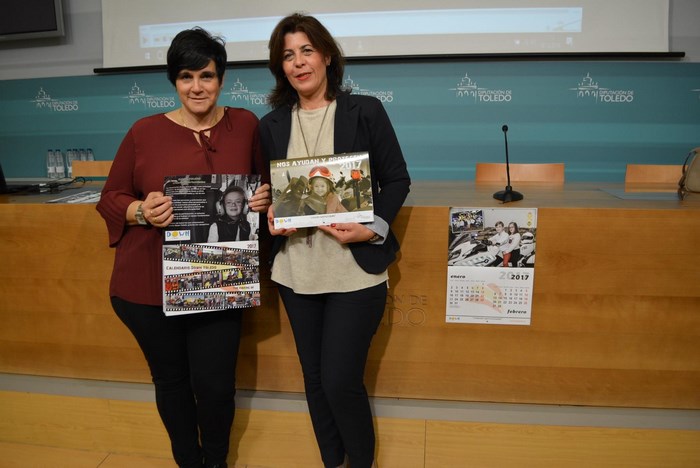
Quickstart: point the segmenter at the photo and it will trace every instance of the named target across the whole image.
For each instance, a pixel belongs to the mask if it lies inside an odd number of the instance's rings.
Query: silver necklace
[[[316,156],[316,153],[324,123],[330,107],[330,103],[325,109],[319,130],[317,134],[313,150],[313,154],[310,154],[302,123],[300,117],[300,112],[301,108],[297,106],[297,118],[302,137],[306,151],[307,157]]]
[[[320,137],[327,114],[330,107],[330,103],[326,108],[324,112],[323,116],[318,132],[316,136],[316,140],[314,146],[314,152],[312,156],[309,151],[307,142],[300,117],[300,112],[301,108],[297,106],[297,119],[299,127],[301,132],[304,145],[306,151],[307,157],[316,156],[316,151],[319,143]],[[313,236],[316,232],[316,228],[306,228],[306,241],[307,247],[311,248],[313,245]]]

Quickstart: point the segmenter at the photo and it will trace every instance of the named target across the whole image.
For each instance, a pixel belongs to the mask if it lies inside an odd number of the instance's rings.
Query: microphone
[[[493,196],[493,198],[501,201],[504,203],[521,200],[525,197],[521,193],[512,190],[510,179],[509,166],[509,162],[508,145],[507,136],[508,126],[503,124],[502,129],[504,134],[505,148],[506,162],[507,184],[505,190],[496,192]]]

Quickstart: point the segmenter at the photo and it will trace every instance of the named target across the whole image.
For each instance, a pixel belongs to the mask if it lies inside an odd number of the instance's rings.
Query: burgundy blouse
[[[110,246],[116,248],[115,259],[110,286],[110,295],[135,303],[151,305],[162,305],[162,230],[152,226],[126,225],[126,208],[135,200],[143,200],[149,192],[162,191],[165,176],[193,174],[261,174],[263,182],[269,182],[269,168],[264,164],[259,144],[258,119],[252,112],[238,108],[226,108],[224,117],[211,129],[210,138],[200,146],[192,131],[175,123],[162,114],[153,115],[139,120],[133,125],[124,138],[115,157],[97,208],[107,224]]]

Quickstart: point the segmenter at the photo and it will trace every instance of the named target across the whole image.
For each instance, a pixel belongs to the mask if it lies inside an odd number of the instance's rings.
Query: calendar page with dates
[[[451,207],[449,221],[447,293],[446,298],[446,323],[471,323],[517,325],[529,325],[531,320],[537,225],[537,210],[533,208],[485,208]]]

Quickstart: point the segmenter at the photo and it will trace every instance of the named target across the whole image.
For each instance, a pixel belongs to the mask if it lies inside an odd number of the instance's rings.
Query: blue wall
[[[623,181],[626,163],[680,164],[689,149],[700,145],[700,63],[654,62],[490,61],[423,61],[399,63],[359,63],[347,65],[346,76],[356,93],[371,94],[383,100],[402,144],[412,177],[416,180],[472,180],[476,161],[502,162],[504,156],[502,124],[508,124],[510,162],[565,162],[567,180]],[[179,105],[174,90],[162,72],[131,74],[28,79],[0,81],[0,161],[7,177],[44,177],[46,149],[93,148],[97,159],[111,160],[124,134],[134,120],[149,114],[170,110]],[[247,107],[261,117],[269,110],[263,102],[273,82],[265,66],[228,69],[220,104]]]

